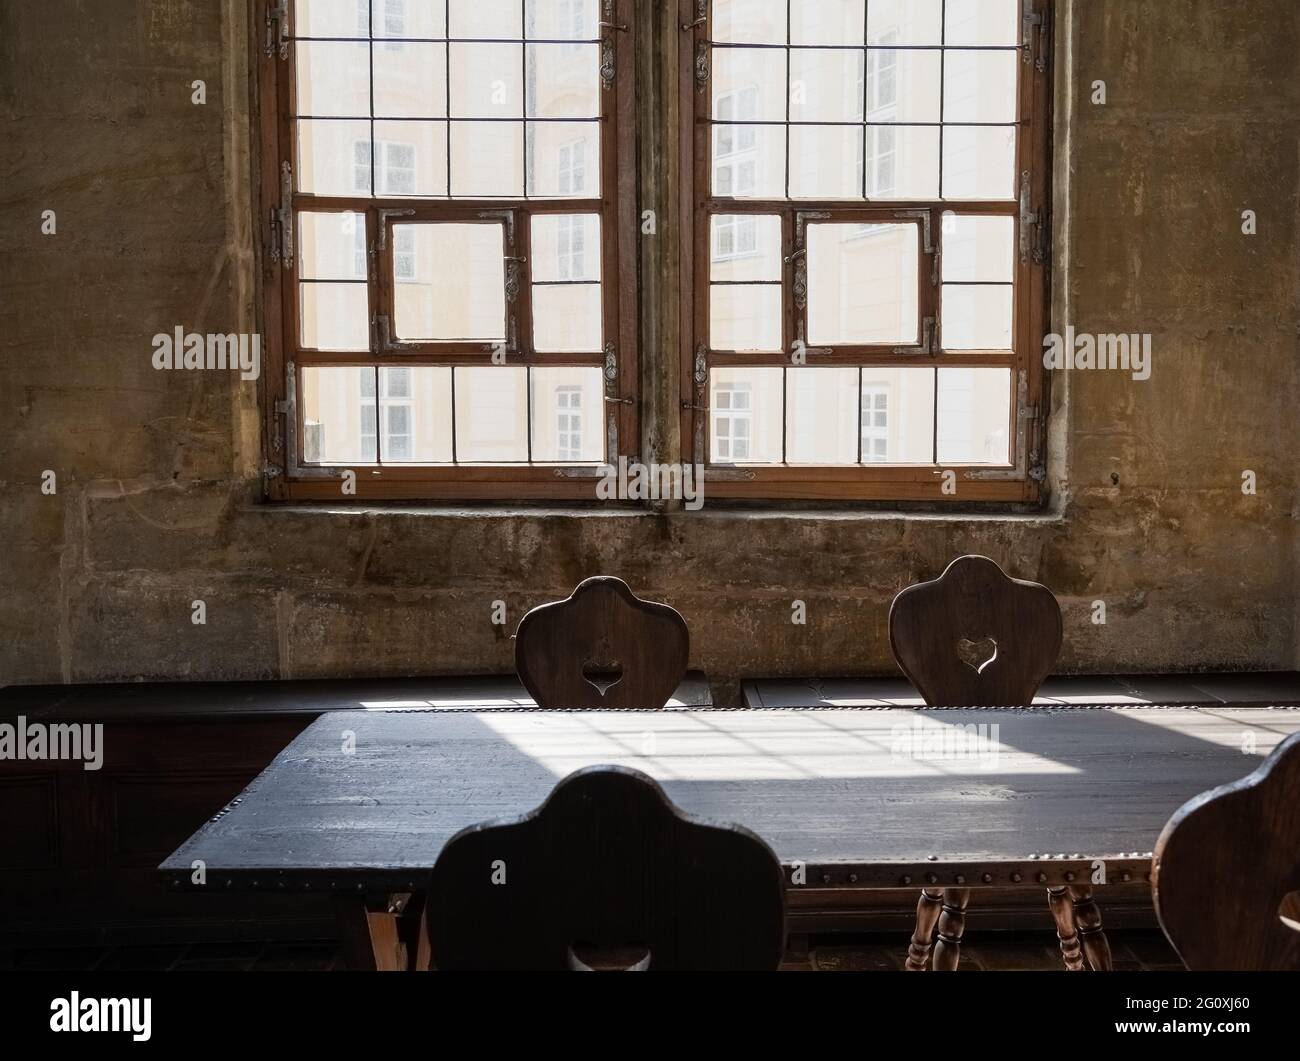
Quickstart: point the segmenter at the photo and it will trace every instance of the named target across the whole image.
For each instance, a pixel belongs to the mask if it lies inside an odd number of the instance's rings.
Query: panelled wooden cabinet
[[[223,894],[215,881],[209,893],[173,893],[163,888],[156,866],[197,828],[231,801],[319,712],[232,712],[213,705],[189,704],[179,719],[136,709],[127,717],[114,719],[111,706],[95,709],[96,697],[85,688],[68,704],[29,705],[25,711],[0,706],[0,722],[15,724],[20,714],[30,723],[103,723],[103,767],[88,771],[82,761],[0,761],[0,946],[52,941],[97,943],[132,940],[329,937],[334,930],[327,897]],[[183,704],[186,695],[177,689],[175,703]]]

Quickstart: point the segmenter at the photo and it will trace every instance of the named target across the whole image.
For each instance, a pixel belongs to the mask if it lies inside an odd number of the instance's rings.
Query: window
[[[722,463],[746,461],[750,459],[749,441],[751,436],[752,422],[751,387],[749,383],[721,384],[714,392],[715,407],[714,416],[714,460]]]
[[[883,387],[863,385],[861,404],[861,443],[862,459],[864,463],[887,462],[889,454],[889,390]]]
[[[358,497],[593,497],[591,475],[637,439],[637,329],[619,276],[636,268],[635,215],[605,185],[632,161],[631,42],[613,28],[631,23],[631,0],[290,0],[282,48],[257,49],[262,98],[282,101],[265,115],[261,193],[269,216],[268,247],[279,267],[268,287],[268,323],[280,322],[267,342],[267,447],[272,497],[335,499],[355,467]],[[555,465],[588,465],[564,475]]]
[[[1042,475],[1041,342],[1045,330],[1046,254],[1041,244],[1048,185],[1048,75],[1044,52],[1046,0],[858,0],[783,3],[774,0],[710,0],[682,49],[683,68],[691,73],[687,108],[707,135],[695,137],[685,213],[705,223],[693,235],[695,326],[683,346],[682,373],[695,384],[681,427],[698,460],[745,466],[708,482],[713,496],[1024,501],[1036,500]],[[955,492],[943,490],[949,469],[958,480]]]
[[[564,386],[556,388],[555,399],[558,460],[563,461],[576,461],[581,459],[582,451],[582,391],[580,387]]]

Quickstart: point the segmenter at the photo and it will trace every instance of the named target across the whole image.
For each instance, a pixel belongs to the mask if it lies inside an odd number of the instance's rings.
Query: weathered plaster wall
[[[911,516],[858,512],[644,514],[572,511],[285,509],[258,504],[256,396],[223,377],[153,371],[149,336],[179,324],[203,332],[253,329],[243,19],[235,4],[203,0],[9,0],[0,11],[0,238],[0,682],[212,678],[509,671],[509,635],[489,622],[491,601],[507,600],[510,619],[595,572],[614,573],[682,610],[694,631],[693,660],[733,690],[740,674],[891,672],[885,617],[893,593],[964,551],[982,551],[1058,591],[1066,613],[1067,669],[1291,668],[1296,660],[1297,189],[1300,185],[1300,12],[1292,0],[1075,0],[1061,3],[1059,125],[1056,323],[1094,332],[1152,331],[1156,342],[1154,377],[1144,383],[1110,372],[1059,380],[1053,391],[1053,511],[1037,517]],[[1086,94],[1093,79],[1107,80],[1108,106],[1092,107]],[[1258,211],[1259,236],[1241,235],[1241,210]],[[808,626],[790,625],[790,601],[807,601]],[[1108,625],[1088,621],[1093,599],[1108,601]],[[190,624],[190,601],[207,601],[207,626]],[[1241,495],[1242,470],[1258,473],[1258,497]],[[207,80],[208,105],[190,104],[192,80]],[[40,234],[44,209],[57,210],[57,236]],[[58,473],[57,495],[41,495],[43,470]]]

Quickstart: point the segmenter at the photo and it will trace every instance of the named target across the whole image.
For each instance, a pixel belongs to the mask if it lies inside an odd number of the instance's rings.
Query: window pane
[[[374,113],[380,117],[446,117],[446,46],[442,44],[388,42],[373,45]]]
[[[1020,43],[1019,36],[1020,0],[946,0],[946,43],[950,45],[977,46],[1014,46]]]
[[[969,282],[1009,282],[1013,279],[1015,219],[1011,217],[964,216],[945,212],[942,223],[942,278],[946,281]]]
[[[733,43],[785,44],[787,40],[787,0],[713,0],[711,19],[709,24],[710,36],[715,41]]]
[[[445,0],[373,0],[374,16],[373,36],[377,38],[445,38]],[[363,5],[366,0],[359,0]]]
[[[940,121],[941,58],[939,50],[912,50],[872,49],[867,53],[866,118],[869,122],[932,123]]]
[[[443,464],[452,462],[452,430],[451,369],[447,367],[412,366],[398,368],[380,367],[381,408],[384,426],[380,457],[384,464],[406,463]]]
[[[1016,140],[1015,127],[945,127],[943,131],[944,158],[943,197],[950,199],[993,200],[1015,199],[1015,152]]]
[[[525,462],[528,458],[527,422],[527,369],[513,366],[455,367],[456,451],[459,462]]]
[[[601,279],[600,216],[593,214],[534,214],[531,220],[531,236],[530,269],[533,282],[582,281],[597,281]]]
[[[795,121],[832,122],[850,122],[862,119],[864,102],[861,77],[863,56],[861,52],[844,49],[796,49],[790,53],[790,120]]]
[[[712,349],[734,351],[779,351],[782,347],[780,285],[718,285],[711,285],[711,318],[710,345]]]
[[[369,351],[369,325],[368,286],[364,283],[316,283],[304,281],[300,285],[300,314],[301,344],[304,348],[328,351]]]
[[[598,0],[526,0],[526,33],[528,37],[554,40],[583,39],[590,40],[599,36],[598,19]]]
[[[857,462],[858,368],[832,368],[793,368],[787,371],[787,421],[786,463],[852,464]]]
[[[1018,51],[967,51],[950,49],[945,52],[944,69],[944,122],[1010,123],[1016,121],[1017,101],[1017,71],[1021,64]]]
[[[505,339],[504,239],[501,225],[441,223],[437,224],[397,224],[393,226],[394,243],[400,248],[404,243],[410,246],[416,280],[396,285],[394,292],[395,337],[406,340],[497,342]]]
[[[296,124],[298,137],[295,177],[298,189],[305,193],[326,196],[369,196],[371,192],[370,121],[346,121],[298,120]]]
[[[864,0],[818,0],[813,3],[793,3],[790,8],[790,20],[791,43],[795,45],[861,45],[863,41],[864,19]]]
[[[870,0],[868,7],[868,42],[918,46],[938,46],[942,40],[942,17],[944,0]]]
[[[919,227],[910,223],[870,225],[817,223],[808,225],[808,341],[810,345],[889,343],[908,344],[918,342]]]
[[[300,37],[364,37],[368,35],[369,14],[368,5],[364,0],[296,0],[294,22],[296,34]]]
[[[711,280],[721,282],[750,281],[780,281],[782,277],[781,220],[777,215],[762,215],[731,214],[712,216],[711,221]]]
[[[790,128],[790,161],[789,188],[791,198],[846,199],[862,197],[862,170],[860,164],[863,140],[863,129],[859,127],[831,126],[795,126]]]
[[[451,192],[452,196],[520,198],[523,194],[523,131],[520,122],[476,122],[452,121],[451,126]]]
[[[370,70],[369,45],[362,43],[328,42],[298,42],[296,46],[296,114],[329,117],[347,117],[368,116],[370,112]]]
[[[933,199],[938,197],[939,183],[939,129],[935,127],[891,125],[867,127],[866,131],[865,162],[868,197],[874,199]]]
[[[747,198],[785,198],[785,128],[772,125],[742,126],[730,125],[715,125],[713,129],[713,194],[722,197]]]
[[[1011,349],[1013,290],[1012,285],[966,285],[956,286],[945,284],[942,289],[941,337],[943,349],[951,350],[987,350],[1002,351]]]
[[[938,463],[943,464],[971,463],[1005,465],[1009,463],[1009,429],[1011,389],[1011,373],[1009,369],[946,368],[938,370]]]
[[[601,316],[601,286],[597,284],[559,284],[534,286],[533,295],[534,346],[540,352],[567,353],[599,352],[602,341]]]
[[[928,368],[882,368],[864,367],[862,371],[862,399],[860,415],[862,442],[862,463],[867,464],[930,464],[933,460],[933,447],[935,370]]]
[[[786,118],[786,58],[784,50],[769,48],[727,48],[714,50],[714,67],[711,71],[713,118],[720,121],[756,121],[783,122]]]
[[[532,459],[539,462],[592,463],[604,460],[604,384],[602,370],[596,367],[535,367],[531,371],[532,429]]]
[[[488,43],[450,43],[450,110],[452,118],[517,118],[523,116],[523,53],[521,44],[492,42]]]
[[[331,464],[374,463],[377,459],[377,404],[375,394],[375,369],[371,367],[307,367],[302,370],[303,452],[305,462]]]
[[[526,49],[527,73],[527,112],[529,117],[552,118],[597,118],[600,113],[599,69],[600,65],[600,46],[593,44],[529,44]]]
[[[445,196],[447,191],[447,123],[443,121],[377,121],[373,123],[377,145],[376,160],[376,188],[378,195],[388,197],[419,196]]]
[[[363,280],[367,279],[365,232],[365,215],[353,212],[325,213],[304,212],[299,214],[299,261],[300,277],[304,279],[339,280]]]
[[[710,460],[717,463],[780,463],[782,459],[783,369],[776,367],[746,368],[728,368],[713,366],[710,370]]]
[[[552,122],[527,122],[527,195],[538,198],[598,198],[601,192],[601,163],[599,129],[597,122]]]
[[[520,0],[449,0],[450,24],[450,36],[454,38],[480,38],[497,39],[522,37],[521,5]]]

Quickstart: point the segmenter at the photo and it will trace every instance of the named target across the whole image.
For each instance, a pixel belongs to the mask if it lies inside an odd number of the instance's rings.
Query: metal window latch
[[[292,168],[290,162],[286,161],[281,164],[281,174],[280,205],[272,208],[270,214],[270,221],[272,232],[270,255],[272,261],[280,261],[284,268],[289,269],[293,268],[294,244],[292,199],[293,185]]]
[[[1032,254],[1033,261],[1040,264],[1045,260],[1046,252],[1043,236],[1043,212],[1031,210],[1031,197],[1032,193],[1030,172],[1026,170],[1021,175],[1019,202],[1019,254],[1021,263],[1029,263]]]
[[[1034,37],[1036,28],[1039,36],[1039,42],[1035,64],[1038,71],[1043,72],[1046,68],[1046,61],[1048,33],[1048,19],[1046,14],[1035,10],[1035,0],[1023,0],[1022,27],[1022,61],[1027,64],[1034,60]]]
[[[280,59],[284,60],[288,58],[289,40],[289,0],[268,0],[265,18],[266,41],[265,54],[267,58],[273,58],[278,53]]]

